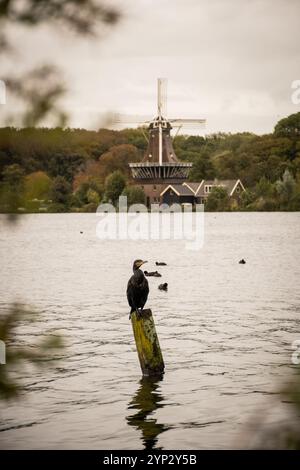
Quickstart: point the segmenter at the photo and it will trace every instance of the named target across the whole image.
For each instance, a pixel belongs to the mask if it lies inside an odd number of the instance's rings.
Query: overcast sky
[[[70,89],[64,103],[71,116],[70,124],[77,127],[96,128],[99,121],[99,114],[109,111],[139,114],[156,114],[156,77],[168,77],[168,116],[173,117],[203,117],[207,119],[206,132],[231,131],[250,131],[258,133],[271,132],[278,119],[300,110],[300,106],[291,102],[292,80],[300,79],[300,0],[115,0],[109,2],[120,6],[124,19],[102,39],[90,40],[77,39],[74,35],[56,31],[47,26],[34,31],[14,30],[13,36],[15,44],[20,48],[19,58],[10,65],[10,70],[46,63],[55,63],[63,68]]]

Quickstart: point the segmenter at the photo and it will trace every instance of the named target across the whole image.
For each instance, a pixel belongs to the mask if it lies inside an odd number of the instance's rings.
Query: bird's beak
[[[141,266],[149,261],[142,261],[140,265]]]

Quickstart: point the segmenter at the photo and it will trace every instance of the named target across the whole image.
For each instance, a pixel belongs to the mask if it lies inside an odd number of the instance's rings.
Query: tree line
[[[145,196],[142,189],[135,187],[130,172],[128,163],[141,161],[148,143],[140,129],[127,129],[120,131],[101,129],[97,131],[89,131],[84,129],[40,128],[20,128],[7,127],[0,129],[0,212],[44,212],[94,211],[100,202],[117,202],[119,195],[127,194],[129,204],[145,202]],[[226,192],[219,188],[213,190],[207,203],[207,210],[300,210],[300,112],[280,120],[276,125],[273,133],[259,136],[251,133],[239,133],[233,134],[217,133],[205,137],[180,135],[174,139],[174,149],[180,160],[193,162],[193,166],[189,177],[191,181],[198,181],[202,179],[231,179],[240,178],[246,188],[237,207],[233,207]]]

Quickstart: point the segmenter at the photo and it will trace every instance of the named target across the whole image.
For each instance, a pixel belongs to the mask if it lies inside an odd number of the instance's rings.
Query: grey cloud
[[[171,114],[190,116],[207,114],[209,131],[228,130],[248,130],[261,133],[271,131],[278,118],[300,110],[290,102],[291,82],[300,77],[300,34],[299,30],[300,2],[296,0],[130,0],[125,3],[115,0],[120,5],[125,17],[121,24],[102,41],[90,42],[53,34],[48,27],[41,28],[32,35],[24,33],[16,37],[16,42],[21,46],[24,63],[31,66],[36,62],[48,61],[57,63],[64,68],[71,85],[66,104],[73,116],[73,125],[89,126],[89,115],[109,110],[147,114],[155,111],[156,78],[163,75],[169,77],[169,110]]]

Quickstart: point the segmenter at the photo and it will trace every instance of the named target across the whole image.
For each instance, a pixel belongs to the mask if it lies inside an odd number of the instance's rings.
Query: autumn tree
[[[117,170],[107,177],[105,181],[105,197],[107,201],[111,202],[115,205],[117,204],[119,197],[122,193],[126,185],[126,180],[124,176],[121,172]]]
[[[43,171],[38,171],[25,176],[25,199],[28,200],[38,199],[39,200],[44,200],[49,198],[52,182],[51,178]]]
[[[59,212],[68,211],[70,202],[71,190],[72,189],[70,184],[63,176],[58,176],[53,180],[53,184],[51,192],[51,198],[53,203],[52,210]]]
[[[130,176],[130,172],[129,163],[139,161],[141,157],[136,147],[132,145],[128,144],[124,144],[120,145],[111,147],[109,151],[105,153],[99,158],[100,166],[100,171],[102,171],[103,178],[105,178],[111,173],[118,170],[121,171],[128,179]]]

